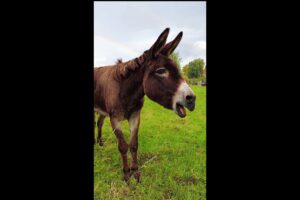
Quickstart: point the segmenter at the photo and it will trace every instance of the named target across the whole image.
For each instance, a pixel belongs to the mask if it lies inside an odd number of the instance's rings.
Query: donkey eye
[[[166,73],[167,70],[164,68],[160,68],[156,70],[156,73],[161,75],[165,73]]]

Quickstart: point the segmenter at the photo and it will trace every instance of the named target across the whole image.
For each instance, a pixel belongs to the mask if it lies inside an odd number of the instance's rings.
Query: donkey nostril
[[[194,97],[191,95],[187,95],[186,98],[186,100],[190,101],[193,100]]]

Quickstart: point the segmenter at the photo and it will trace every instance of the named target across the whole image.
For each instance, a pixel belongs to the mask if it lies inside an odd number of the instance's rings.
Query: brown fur
[[[143,106],[145,93],[151,99],[168,109],[172,109],[172,99],[179,85],[183,80],[179,72],[177,67],[172,60],[167,57],[174,51],[180,41],[182,36],[182,31],[171,43],[165,44],[169,31],[168,27],[158,38],[152,47],[146,51],[139,57],[124,63],[119,58],[115,65],[103,67],[95,68],[94,73],[94,107],[109,115],[112,127],[118,140],[118,146],[123,162],[124,179],[127,181],[132,173],[139,182],[140,174],[138,171],[137,157],[138,139],[139,113]],[[121,129],[117,124],[124,119],[131,120],[138,120],[137,127],[132,128],[132,136],[129,146],[126,142]],[[102,146],[101,129],[105,117],[102,114],[98,122],[98,143]],[[161,77],[156,70],[163,67],[168,71],[168,77]],[[127,161],[127,153],[129,147],[133,161],[130,169]]]

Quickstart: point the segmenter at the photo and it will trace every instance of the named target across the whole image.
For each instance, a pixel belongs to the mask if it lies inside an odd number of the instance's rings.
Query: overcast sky
[[[180,2],[94,2],[94,66],[113,65],[117,59],[121,58],[125,61],[130,60],[141,55],[145,50],[149,49],[156,40],[159,35],[165,28],[169,27],[170,31],[167,42],[173,40],[180,31],[183,31],[183,38],[175,51],[178,51],[182,59],[181,65],[183,66],[194,59],[199,58],[206,60],[206,2],[189,2],[184,1]]]

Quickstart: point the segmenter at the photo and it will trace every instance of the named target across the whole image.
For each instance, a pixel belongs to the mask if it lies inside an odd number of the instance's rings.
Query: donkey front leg
[[[125,140],[124,136],[122,132],[120,124],[120,120],[112,116],[110,117],[111,123],[111,125],[117,138],[118,142],[118,148],[122,158],[123,163],[123,167],[124,179],[126,182],[129,180],[130,176],[130,169],[128,165],[127,154],[128,149],[128,145]]]
[[[139,181],[140,183],[140,173],[138,170],[137,154],[138,146],[138,130],[140,122],[140,111],[137,111],[131,115],[129,119],[130,133],[130,150],[132,157],[131,171],[131,175],[133,174],[138,183]]]
[[[104,122],[105,116],[100,114],[99,118],[97,122],[98,130],[97,143],[101,146],[103,146],[102,135],[102,127]]]

